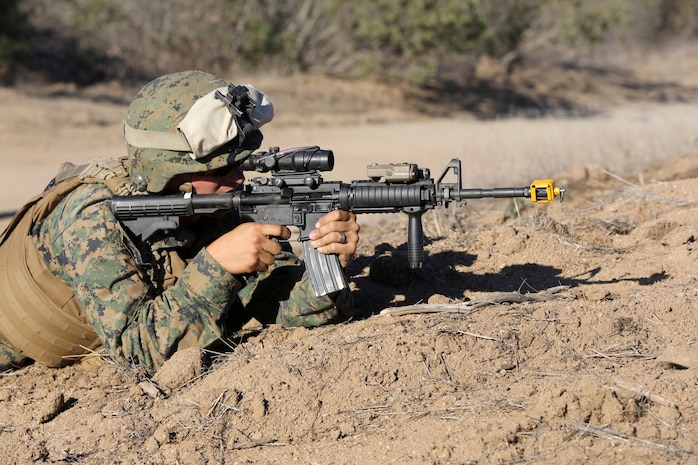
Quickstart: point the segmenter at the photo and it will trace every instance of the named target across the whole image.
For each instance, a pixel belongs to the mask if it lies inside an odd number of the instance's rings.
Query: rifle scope
[[[252,154],[241,163],[242,170],[263,172],[274,171],[306,172],[313,171],[331,171],[334,166],[334,156],[332,151],[321,149],[317,146],[307,146],[279,151],[278,147],[271,148],[269,152],[263,152]]]

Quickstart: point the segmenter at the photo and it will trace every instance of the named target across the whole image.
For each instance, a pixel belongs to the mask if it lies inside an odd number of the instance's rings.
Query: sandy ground
[[[464,113],[448,118],[429,118],[384,103],[395,98],[394,89],[378,86],[351,90],[342,82],[327,91],[336,98],[302,105],[269,82],[279,117],[266,131],[265,146],[317,145],[335,150],[338,163],[327,179],[364,179],[367,163],[413,161],[437,174],[453,156],[462,159],[464,187],[526,186],[533,178],[553,177],[568,188],[566,202],[534,207],[522,201],[472,201],[461,210],[431,212],[424,217],[428,256],[424,270],[412,271],[405,266],[406,221],[401,215],[376,215],[381,221],[367,219],[359,253],[348,271],[357,302],[357,319],[344,325],[315,329],[250,328],[231,341],[231,351],[202,363],[199,351],[181,353],[152,378],[97,357],[63,369],[28,368],[0,375],[0,451],[5,463],[242,464],[246,463],[367,464],[390,463],[440,464],[587,463],[623,465],[641,463],[698,464],[698,346],[698,277],[695,272],[698,200],[698,105],[688,97],[664,104],[637,99],[601,109],[592,117],[482,120]],[[61,162],[124,154],[119,128],[126,108],[125,97],[107,101],[59,87],[33,94],[23,89],[0,89],[1,212],[10,212],[45,185]],[[370,112],[360,99],[377,102]],[[106,96],[108,88],[93,91]]]

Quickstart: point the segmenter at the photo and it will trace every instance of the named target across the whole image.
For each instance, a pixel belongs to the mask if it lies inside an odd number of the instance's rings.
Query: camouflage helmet
[[[124,131],[130,162],[132,183],[137,191],[162,192],[173,178],[179,175],[211,171],[240,162],[260,146],[263,137],[258,128],[273,118],[273,107],[267,96],[250,85],[234,86],[213,75],[199,71],[185,71],[162,76],[145,85],[139,92],[129,107],[124,126]]]

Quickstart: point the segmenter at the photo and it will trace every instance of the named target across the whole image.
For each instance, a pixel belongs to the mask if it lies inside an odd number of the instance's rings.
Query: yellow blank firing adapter
[[[533,203],[538,204],[548,204],[554,201],[556,197],[560,197],[560,201],[563,201],[565,190],[565,188],[556,186],[554,180],[550,179],[546,179],[542,180],[537,180],[533,181],[530,187],[530,198]]]

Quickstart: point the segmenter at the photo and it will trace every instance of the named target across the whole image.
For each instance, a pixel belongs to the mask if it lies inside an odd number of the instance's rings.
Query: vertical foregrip
[[[421,268],[424,260],[423,237],[423,231],[421,219],[423,212],[423,210],[413,212],[407,211],[408,219],[408,261],[410,268]]]
[[[330,294],[334,292],[340,291],[348,287],[344,273],[336,254],[323,254],[311,246],[309,240],[302,241],[304,257],[307,272],[311,281],[315,295],[318,297]]]

